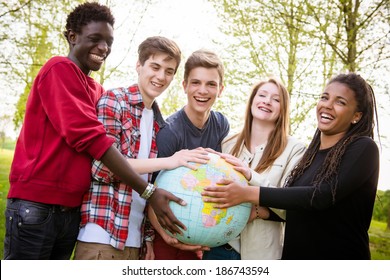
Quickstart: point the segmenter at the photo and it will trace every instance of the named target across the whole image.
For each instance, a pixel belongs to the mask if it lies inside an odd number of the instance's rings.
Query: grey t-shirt
[[[182,149],[194,149],[199,147],[208,148],[221,152],[221,142],[226,137],[229,132],[230,127],[227,118],[220,112],[211,111],[209,118],[202,129],[196,128],[192,123],[185,113],[184,108],[181,109],[167,118],[166,123],[157,134],[158,157],[168,157],[172,155],[176,152]]]

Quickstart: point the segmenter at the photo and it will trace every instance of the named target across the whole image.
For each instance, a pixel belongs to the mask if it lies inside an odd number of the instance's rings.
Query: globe
[[[187,229],[183,231],[183,235],[173,236],[183,243],[213,247],[219,246],[227,243],[238,236],[247,223],[251,210],[251,203],[245,203],[228,208],[220,209],[214,207],[214,203],[204,202],[201,195],[203,188],[207,186],[218,186],[217,183],[222,178],[233,180],[244,186],[248,185],[246,178],[240,173],[233,169],[233,166],[227,162],[217,154],[209,153],[210,161],[206,164],[195,164],[197,167],[196,171],[186,167],[180,167],[170,170],[164,170],[160,172],[155,181],[155,185],[172,193],[187,202],[187,206],[182,206],[174,202],[170,202],[170,207],[177,218],[185,225]],[[170,232],[166,232],[172,236]]]

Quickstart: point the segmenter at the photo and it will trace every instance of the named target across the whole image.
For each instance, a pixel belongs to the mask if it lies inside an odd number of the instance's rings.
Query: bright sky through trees
[[[212,4],[205,0],[166,0],[125,1],[109,1],[116,18],[115,35],[115,40],[112,52],[107,62],[111,65],[118,65],[123,58],[124,54],[129,53],[118,69],[124,72],[124,75],[116,75],[104,82],[104,87],[109,88],[120,86],[125,86],[136,81],[135,67],[138,44],[148,36],[161,35],[174,39],[179,45],[183,53],[183,67],[185,59],[194,51],[200,48],[208,48],[219,53],[225,45],[226,38],[218,31],[219,20]],[[379,114],[380,132],[382,136],[381,166],[380,181],[379,185],[382,189],[386,188],[390,189],[390,148],[388,143],[390,138],[390,99],[388,95],[377,95]],[[13,114],[13,105],[18,101],[14,94],[18,84],[9,95],[9,90],[0,85],[0,98],[4,101],[0,106],[0,116]],[[236,93],[227,83],[222,99],[229,93],[234,94]],[[231,108],[232,114],[243,114],[244,103],[242,108]],[[7,132],[10,136],[16,137],[12,125],[8,125]],[[179,71],[175,79],[178,85],[181,81],[183,72]],[[242,85],[243,91],[249,93],[251,85]],[[314,111],[308,121],[315,123]],[[306,132],[311,136],[314,130],[310,127]],[[184,92],[180,97],[185,100]],[[227,60],[230,58],[225,56],[222,60]],[[135,31],[129,34],[129,30]],[[384,73],[384,77],[390,73]],[[107,2],[102,0],[101,4]],[[299,139],[301,135],[296,135]]]

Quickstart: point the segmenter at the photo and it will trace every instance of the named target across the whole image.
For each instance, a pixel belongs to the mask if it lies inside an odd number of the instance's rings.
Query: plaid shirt
[[[94,223],[100,226],[110,234],[110,244],[114,247],[122,250],[125,246],[125,242],[128,236],[128,228],[132,197],[132,190],[131,186],[125,185],[99,161],[94,160],[92,166],[92,182],[88,193],[84,195],[81,211],[81,226],[83,226],[88,222]],[[115,144],[119,151],[127,158],[137,158],[140,145],[140,122],[144,106],[138,85],[134,85],[127,88],[118,88],[105,92],[98,103],[98,118],[103,124],[106,129],[108,135],[115,138]],[[156,135],[164,121],[156,102],[154,102],[152,107],[154,112],[154,118],[151,148],[149,158],[157,158]],[[143,239],[153,237],[154,231],[149,227],[142,226]],[[149,181],[152,175],[149,174]]]

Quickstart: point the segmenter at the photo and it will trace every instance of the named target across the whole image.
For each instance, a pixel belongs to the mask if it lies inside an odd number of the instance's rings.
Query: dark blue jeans
[[[235,250],[228,244],[227,244],[216,247],[210,248],[210,251],[204,251],[203,254],[203,260],[239,260],[241,259],[240,254]]]
[[[4,259],[16,259],[25,260],[29,259],[56,260],[67,260],[71,257],[79,231],[80,217],[80,213],[79,208],[71,208],[28,201],[17,199],[8,199],[5,213],[6,223],[6,232],[4,242]]]

